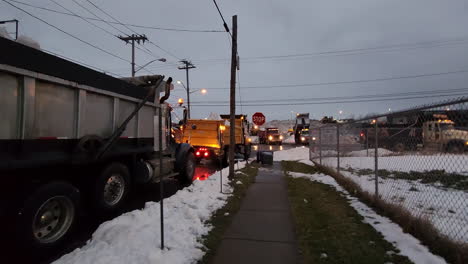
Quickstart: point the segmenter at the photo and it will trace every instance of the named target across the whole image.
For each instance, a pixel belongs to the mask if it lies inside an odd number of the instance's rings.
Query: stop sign
[[[264,115],[262,113],[258,112],[257,112],[252,116],[252,120],[254,124],[260,126],[264,124],[266,119]]]

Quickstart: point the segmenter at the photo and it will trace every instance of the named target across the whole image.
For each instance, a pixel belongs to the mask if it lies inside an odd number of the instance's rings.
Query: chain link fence
[[[310,160],[335,171],[360,186],[362,190],[372,194],[387,202],[407,210],[414,217],[429,221],[442,234],[454,241],[468,245],[468,98],[426,106],[409,110],[374,116],[346,123],[329,123],[311,129]]]

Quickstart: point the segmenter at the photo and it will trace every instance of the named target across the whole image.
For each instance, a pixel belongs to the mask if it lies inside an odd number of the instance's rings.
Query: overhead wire
[[[251,86],[243,86],[244,89],[260,89],[283,88],[287,88],[315,86],[348,84],[359,83],[375,82],[395,80],[405,79],[420,78],[437,76],[462,73],[467,73],[468,70],[457,70],[459,71],[454,71],[434,73],[423,74],[413,75],[399,76],[380,78],[368,79],[354,80],[346,81],[324,82],[313,83],[299,84],[291,84],[273,85]],[[206,89],[215,90],[223,90],[230,89],[227,87],[205,87]]]
[[[125,24],[121,22],[113,16],[91,1],[89,0],[85,0],[89,3],[112,19],[119,24],[123,26],[129,30],[135,33],[135,34],[139,34],[139,33],[130,28]],[[149,43],[158,48],[167,54],[179,60],[181,60],[180,58],[171,52],[163,48],[152,41],[150,40],[148,40]]]
[[[200,33],[223,33],[226,31],[222,30],[202,29],[192,29],[176,28],[162,27],[152,26],[140,25],[128,23],[123,23],[126,25],[131,27],[149,29],[159,30],[166,31],[187,32]],[[43,7],[15,0],[9,0],[12,2],[38,9],[59,14],[78,17],[81,17],[80,15],[65,12],[61,12],[61,11]],[[90,19],[91,20],[103,22],[107,22],[113,24],[122,24],[116,22],[100,19],[88,17],[84,17],[82,18]]]
[[[419,99],[426,98],[433,98],[434,95],[429,95],[425,96],[416,96],[406,97],[384,98],[369,99],[349,100],[332,101],[320,102],[310,102],[288,103],[281,103],[259,104],[244,104],[244,107],[252,107],[273,106],[297,105],[313,105],[332,104],[336,104],[340,103],[344,104],[349,103],[356,103],[375,102],[401,100]],[[197,104],[196,106],[201,107],[219,107],[228,106],[228,104],[209,104],[205,105],[201,104]],[[447,95],[447,94],[438,95],[438,97],[449,97],[466,95],[468,93],[463,93],[451,94]]]
[[[321,97],[305,98],[291,98],[269,99],[262,99],[261,102],[285,102],[306,101],[321,101],[336,100],[353,99],[370,98],[374,98],[402,96],[409,96],[423,94],[427,95],[432,94],[438,94],[445,93],[443,94],[453,93],[468,92],[468,88],[455,88],[457,89],[439,90],[429,90],[408,92],[394,93],[378,94],[368,95],[370,94],[347,96]],[[204,101],[200,102],[193,102],[194,104],[217,103],[228,103],[228,101]],[[260,100],[250,100],[244,102],[248,103],[258,103]]]
[[[62,29],[48,22],[43,19],[38,17],[27,11],[17,6],[6,0],[0,0],[15,8],[42,22],[55,29],[78,41],[96,49],[113,57],[129,63],[130,63],[130,61],[117,55],[110,52],[85,40],[82,39]]]

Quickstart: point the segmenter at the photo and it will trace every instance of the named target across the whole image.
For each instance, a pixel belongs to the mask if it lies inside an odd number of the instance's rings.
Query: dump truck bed
[[[188,143],[193,146],[215,148],[220,149],[223,143],[220,130],[220,126],[224,124],[224,121],[220,120],[188,120],[186,125],[184,127],[183,135],[182,139],[182,143]]]

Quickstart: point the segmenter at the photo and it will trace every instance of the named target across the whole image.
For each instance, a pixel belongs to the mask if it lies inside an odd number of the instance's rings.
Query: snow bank
[[[368,149],[370,150],[365,150],[353,151],[346,153],[343,154],[343,156],[358,157],[374,156],[375,150],[373,149]],[[387,156],[394,155],[395,153],[389,150],[381,148],[378,148],[377,152],[379,157],[383,156]]]
[[[211,112],[207,118],[207,120],[222,120],[222,119],[218,113]]]
[[[408,172],[413,171],[419,171],[421,172],[433,170],[444,170],[448,172],[462,173],[460,174],[468,173],[468,155],[456,155],[445,154],[441,155],[411,155],[391,156],[381,157],[380,154],[378,163],[379,169]],[[375,160],[373,156],[367,157],[340,157],[340,163],[342,168],[367,169],[374,169]],[[323,159],[324,165],[331,164],[336,165],[336,157],[331,157]]]
[[[303,147],[299,147],[287,150],[278,151],[274,152],[274,161],[293,160],[301,160],[308,159],[309,157],[309,148],[302,146]]]
[[[259,137],[257,136],[249,136],[250,140],[251,138],[251,143],[254,144],[258,144],[259,142]]]
[[[393,244],[397,248],[400,250],[400,254],[406,256],[415,263],[435,263],[446,263],[444,259],[439,256],[432,254],[427,247],[423,246],[419,240],[408,234],[403,232],[402,228],[387,218],[379,215],[373,210],[366,205],[362,203],[356,198],[352,196],[345,190],[330,176],[322,174],[307,174],[291,172],[287,172],[294,178],[305,178],[314,181],[333,186],[337,191],[344,194],[353,208],[364,218],[363,222],[370,224],[375,229],[382,234],[385,239]]]
[[[294,135],[292,135],[290,136],[283,141],[283,143],[290,144],[295,144],[295,139]]]
[[[67,263],[94,264],[161,263],[194,263],[204,255],[200,238],[209,232],[212,227],[205,223],[211,216],[214,211],[224,206],[229,195],[220,193],[219,171],[204,181],[195,181],[193,185],[183,189],[164,201],[165,243],[166,249],[160,250],[160,202],[147,202],[143,210],[136,210],[122,215],[99,226],[85,246],[63,256],[53,263],[58,264]],[[232,192],[228,178],[228,167],[222,172],[225,193]],[[243,168],[246,162],[241,162],[238,168]]]
[[[17,40],[17,42],[27,46],[32,47],[30,48],[40,49],[40,44],[36,41],[28,36],[20,35]]]

